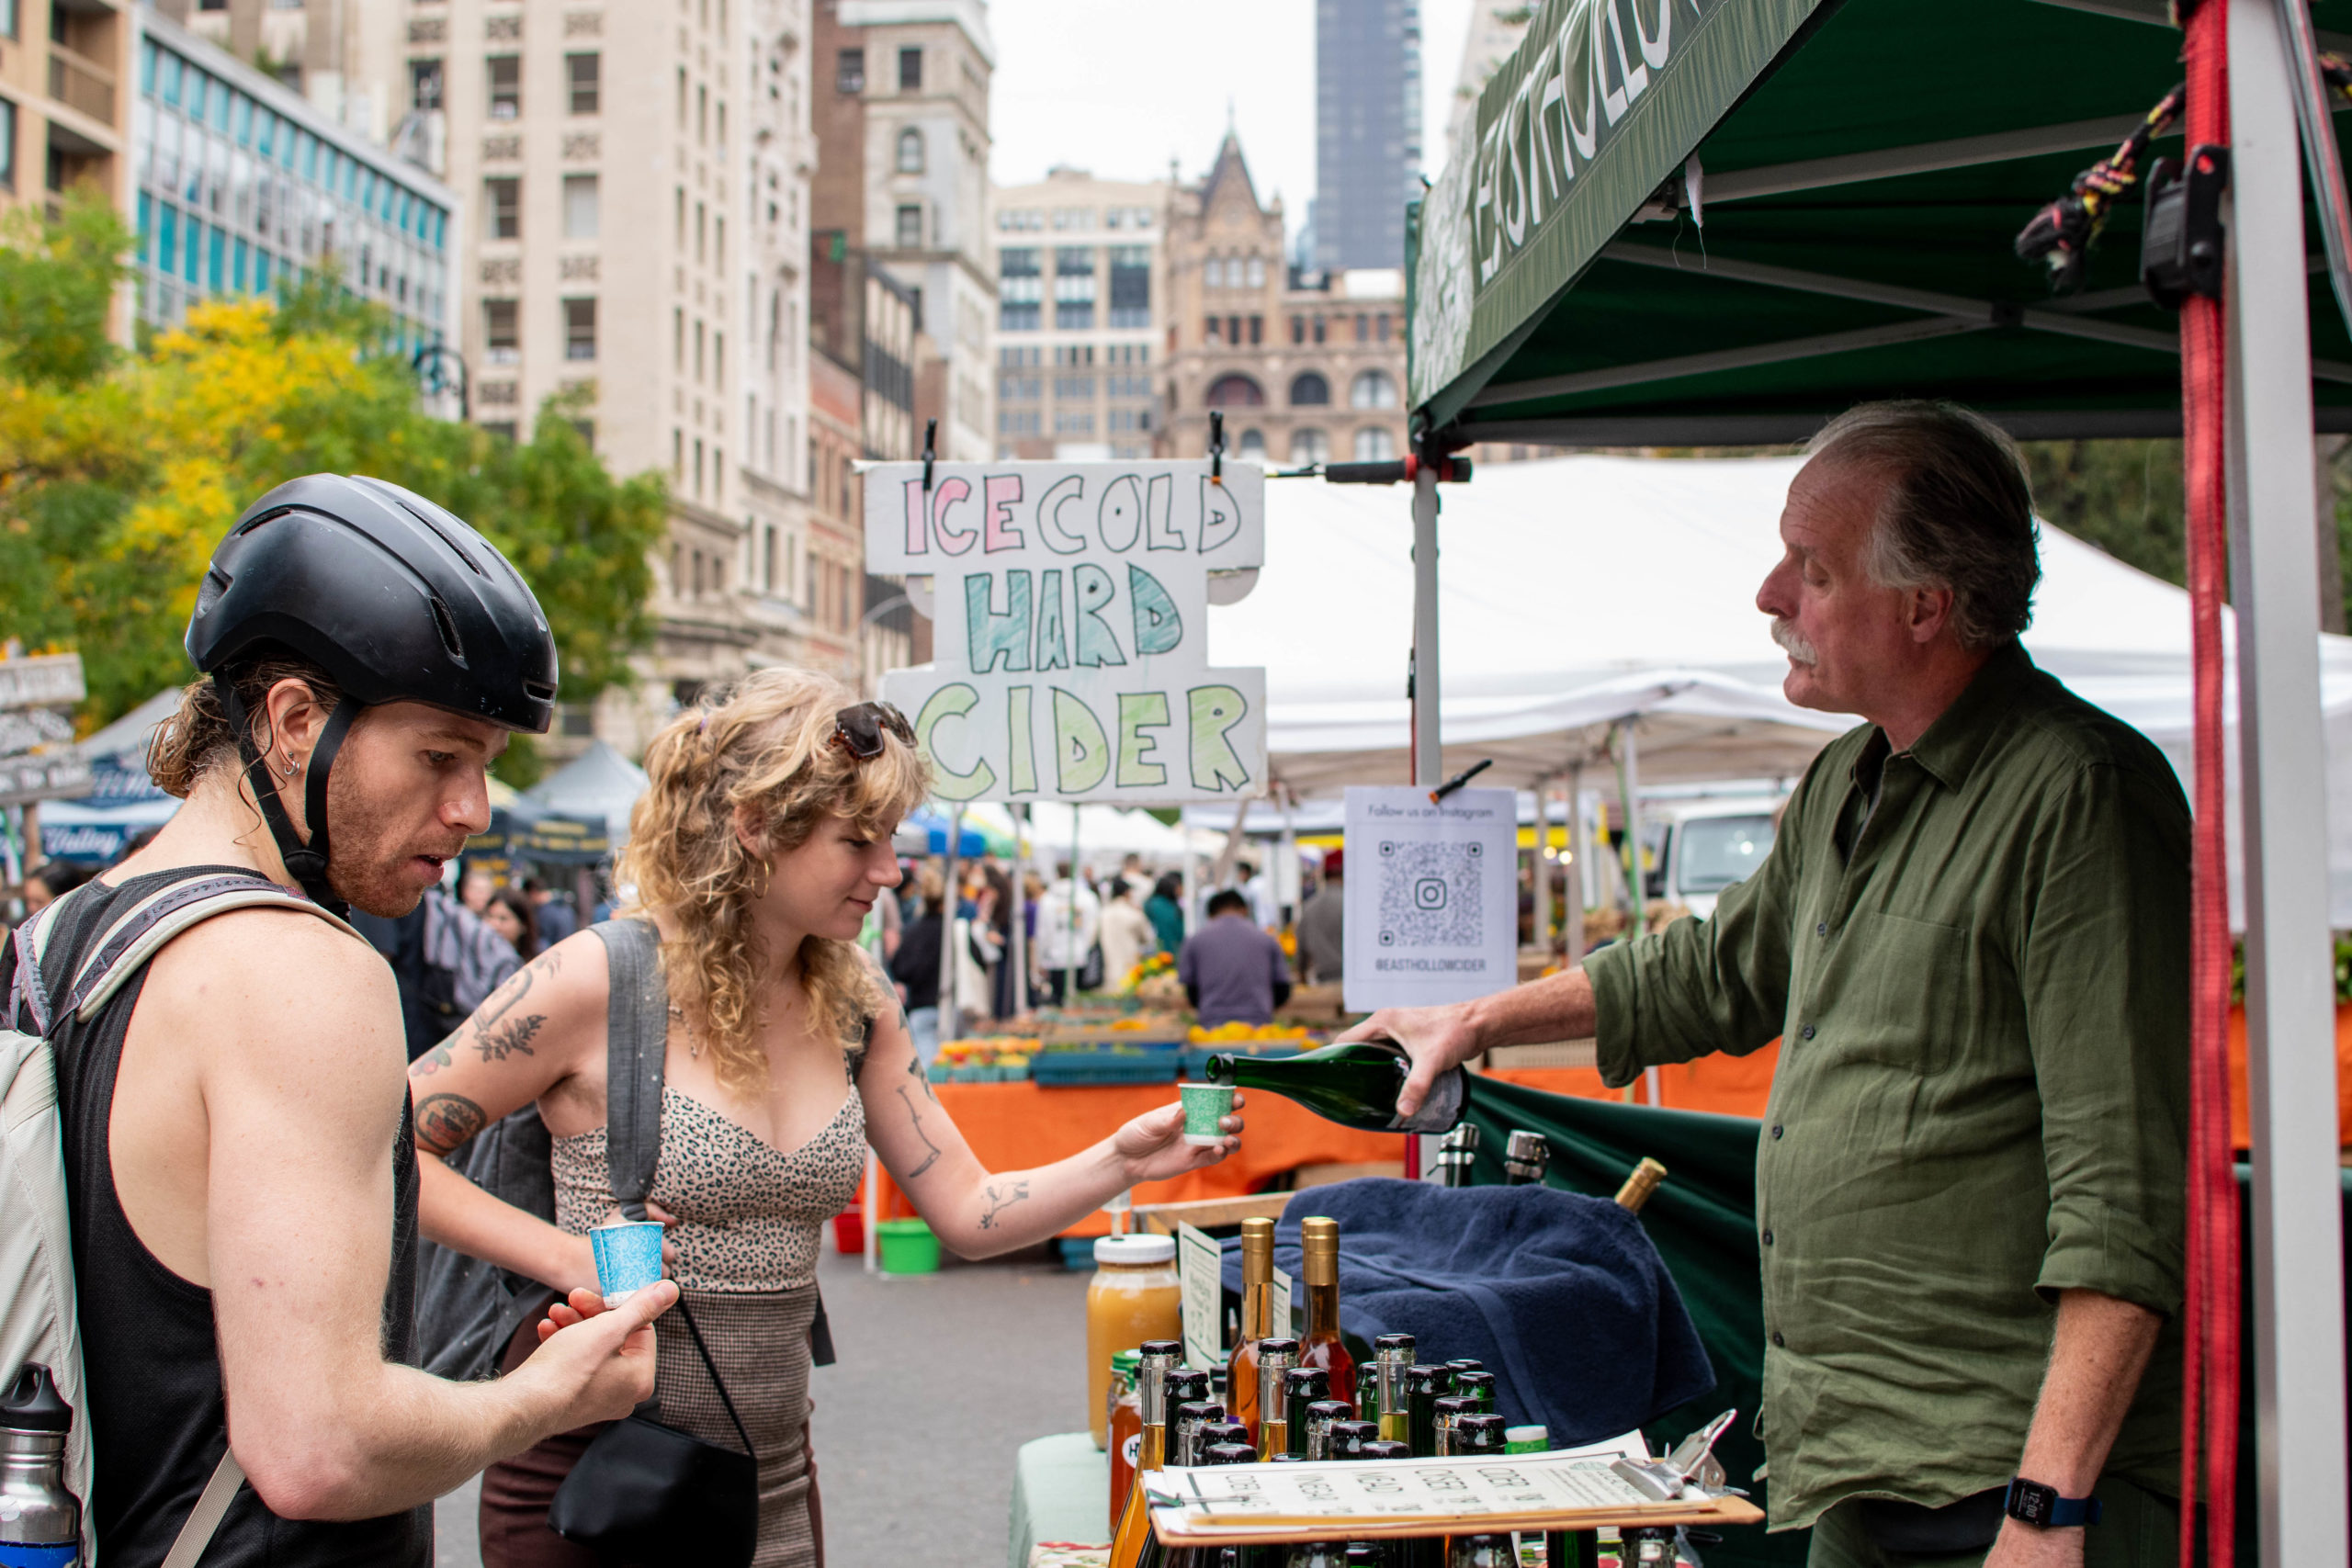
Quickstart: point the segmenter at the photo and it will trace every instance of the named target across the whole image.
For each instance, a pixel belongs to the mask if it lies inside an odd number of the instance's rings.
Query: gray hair
[[[1807,455],[1862,465],[1883,475],[1888,482],[1864,560],[1871,580],[1891,589],[1945,588],[1953,592],[1951,624],[1961,646],[1973,649],[1993,647],[2019,636],[2031,623],[2033,593],[2040,577],[2038,534],[2028,479],[2018,450],[2006,433],[1975,412],[1944,401],[1892,400],[1860,404],[1832,420],[1806,446]]]

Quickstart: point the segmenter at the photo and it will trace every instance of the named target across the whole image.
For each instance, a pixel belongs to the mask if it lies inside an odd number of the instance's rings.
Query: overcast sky
[[[988,17],[999,55],[991,88],[992,175],[1000,186],[1036,182],[1056,164],[1072,164],[1102,177],[1148,179],[1167,175],[1171,156],[1186,181],[1205,174],[1227,123],[1228,104],[1261,199],[1280,192],[1294,235],[1315,187],[1315,0],[990,0]],[[1473,0],[1422,0],[1425,172],[1433,175],[1443,154],[1443,127]]]

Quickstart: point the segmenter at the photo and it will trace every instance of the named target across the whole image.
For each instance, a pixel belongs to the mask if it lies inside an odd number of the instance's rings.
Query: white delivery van
[[[1644,801],[1644,838],[1651,846],[1651,868],[1646,874],[1648,897],[1684,905],[1702,919],[1711,917],[1722,890],[1747,877],[1761,865],[1775,839],[1775,813],[1786,796],[1760,795],[1683,801]]]

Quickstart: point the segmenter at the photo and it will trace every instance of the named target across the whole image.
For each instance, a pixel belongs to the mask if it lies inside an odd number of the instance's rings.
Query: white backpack
[[[68,1016],[87,1022],[167,942],[205,919],[237,908],[264,906],[300,909],[351,930],[320,905],[251,874],[211,874],[175,882],[121,908],[93,943],[61,998],[53,1000],[40,973],[41,955],[56,914],[82,891],[68,894],[28,919],[13,933],[16,959],[0,1017],[0,1387],[29,1361],[47,1367],[59,1397],[75,1412],[64,1456],[64,1483],[83,1503],[83,1562],[96,1562],[91,1516],[92,1440],[85,1405],[55,1061],[49,1037]],[[232,1452],[226,1451],[165,1560],[165,1568],[194,1568],[244,1478]],[[32,1021],[34,1032],[14,1028],[19,1017]]]

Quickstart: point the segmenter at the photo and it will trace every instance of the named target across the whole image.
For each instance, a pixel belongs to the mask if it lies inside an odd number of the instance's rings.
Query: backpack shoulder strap
[[[171,884],[138,900],[118,914],[87,951],[57,1010],[58,1021],[69,1015],[86,1024],[131,976],[174,938],[201,921],[237,908],[269,907],[291,909],[312,915],[363,941],[347,922],[302,895],[250,874],[229,873],[200,875]]]
[[[601,922],[590,928],[605,945],[609,971],[607,1094],[607,1165],[613,1194],[625,1213],[640,1220],[645,1217],[643,1204],[651,1189],[660,1150],[660,1126],[669,1012],[666,983],[661,969],[659,932],[649,919],[625,919]]]

